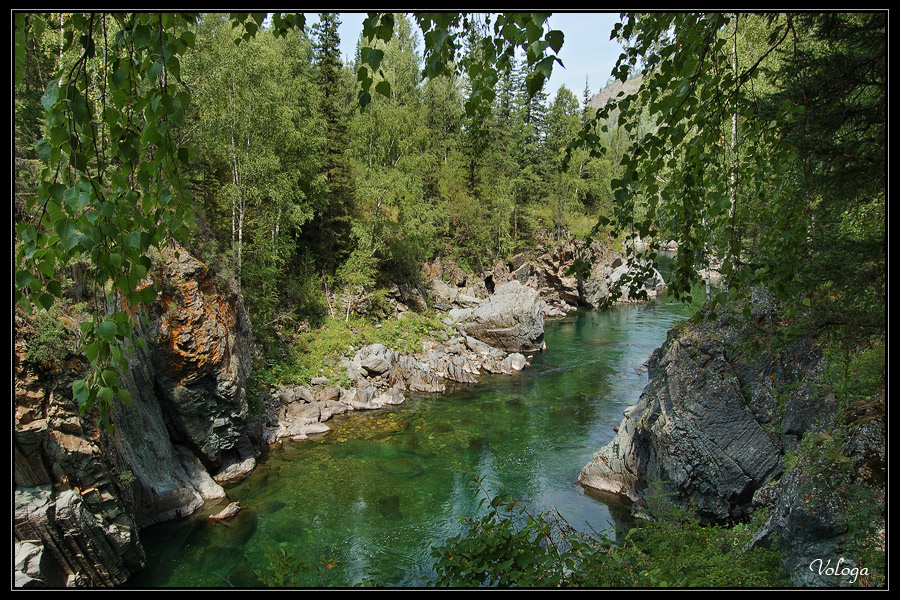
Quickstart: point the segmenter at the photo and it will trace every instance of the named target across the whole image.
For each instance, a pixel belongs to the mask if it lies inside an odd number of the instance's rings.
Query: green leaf
[[[388,98],[392,97],[391,96],[391,87],[388,81],[382,80],[375,86],[376,92]]]
[[[45,310],[49,310],[53,304],[54,300],[53,296],[47,293],[42,293],[37,295],[37,303],[41,305]]]
[[[113,388],[117,386],[119,381],[119,374],[117,371],[110,369],[104,369],[101,374],[101,379],[108,385]]]
[[[553,65],[555,58],[551,56],[547,56],[536,64],[534,68],[535,71],[539,71],[544,77],[549,78],[552,73]]]
[[[113,402],[115,394],[113,390],[109,387],[103,386],[98,389],[97,393],[97,397],[103,405],[109,406]]]
[[[527,92],[530,97],[534,97],[543,87],[545,79],[545,74],[535,71],[526,76],[526,86]]]
[[[52,147],[51,143],[47,139],[42,139],[36,143],[35,148],[36,153],[39,159],[46,164],[50,162]]]
[[[79,408],[83,411],[87,409],[90,396],[90,389],[84,379],[78,379],[73,382],[72,386],[74,399],[78,402]]]
[[[157,294],[155,289],[151,286],[147,286],[140,290],[140,296],[143,303],[148,306],[156,299]]]
[[[29,285],[34,279],[33,275],[29,271],[17,270],[15,274],[15,281],[17,289],[21,289]]]
[[[57,102],[59,95],[58,79],[49,80],[45,91],[41,98],[40,102],[44,109],[49,112]]]
[[[134,35],[134,42],[136,47],[140,49],[149,45],[151,38],[151,30],[145,25],[139,25],[135,28]]]
[[[130,393],[127,389],[119,387],[116,391],[117,391],[117,395],[121,402],[127,406],[131,407],[132,401],[132,397]]]
[[[101,323],[97,329],[98,337],[109,342],[113,342],[115,339],[117,327],[114,321],[106,320]]]
[[[365,55],[365,61],[372,67],[373,71],[377,71],[379,68],[382,60],[384,56],[384,52],[379,49],[372,49]]]
[[[559,30],[552,30],[547,33],[545,37],[550,46],[556,54],[559,54],[564,42],[564,33]]]

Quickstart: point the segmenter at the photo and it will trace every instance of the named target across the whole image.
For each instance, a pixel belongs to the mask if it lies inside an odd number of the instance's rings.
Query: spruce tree
[[[319,268],[326,274],[331,274],[349,253],[350,223],[352,204],[352,183],[346,150],[348,143],[348,126],[350,115],[343,75],[343,64],[340,54],[340,37],[338,31],[341,21],[336,13],[321,13],[319,22],[313,26],[313,41],[314,63],[321,92],[320,108],[325,127],[322,168],[324,184],[315,218],[305,230],[304,241],[315,255]]]

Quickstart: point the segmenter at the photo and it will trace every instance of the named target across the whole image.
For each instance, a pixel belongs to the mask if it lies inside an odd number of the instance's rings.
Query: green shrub
[[[433,548],[436,576],[432,583],[439,586],[610,587],[762,587],[787,585],[778,552],[765,549],[747,549],[753,529],[743,525],[728,527],[702,525],[691,511],[666,507],[664,515],[656,510],[663,505],[650,508],[656,515],[654,521],[643,521],[621,540],[613,541],[602,535],[599,539],[574,532],[565,525],[556,529],[570,533],[557,534],[543,515],[532,516],[519,504],[504,495],[491,496],[477,478],[473,478],[490,508],[482,518],[464,519],[468,531]]]
[[[380,343],[401,353],[413,353],[421,351],[423,342],[442,330],[443,325],[437,316],[429,313],[419,314],[410,312],[399,318],[388,319],[377,325],[366,318],[352,316],[348,319],[329,319],[322,326],[311,331],[295,334],[289,348],[270,346],[268,354],[254,372],[254,380],[257,385],[273,386],[291,383],[307,383],[312,376],[323,376],[340,385],[346,383],[346,374],[340,365],[341,358],[350,356],[362,346],[372,343]]]
[[[52,370],[60,366],[65,359],[73,352],[75,344],[74,335],[64,324],[65,317],[59,304],[54,304],[48,311],[39,310],[31,317],[26,334],[28,350],[25,359],[25,363],[40,370]]]

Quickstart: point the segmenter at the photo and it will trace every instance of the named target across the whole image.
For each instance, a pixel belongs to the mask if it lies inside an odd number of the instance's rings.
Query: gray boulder
[[[369,375],[379,375],[388,371],[394,363],[394,352],[390,349],[379,343],[374,344],[370,344],[361,349],[356,355],[359,361],[360,366],[366,370]]]
[[[666,285],[662,275],[654,268],[648,265],[632,265],[626,262],[616,267],[606,278],[606,286],[608,290],[620,288],[621,292],[620,302],[632,302],[641,300],[638,294],[645,293],[648,299],[656,298]]]
[[[493,347],[509,352],[525,353],[545,350],[546,346],[544,339],[544,325],[541,301],[537,291],[516,281],[510,281],[498,287],[493,294],[479,304],[465,319],[461,326],[466,335],[473,337]]]

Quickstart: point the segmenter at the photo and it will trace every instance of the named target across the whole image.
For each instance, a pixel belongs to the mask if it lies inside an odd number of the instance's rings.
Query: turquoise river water
[[[142,530],[148,568],[131,581],[135,587],[195,587],[260,586],[256,572],[269,569],[271,551],[290,554],[309,567],[337,558],[339,564],[327,572],[329,584],[355,585],[364,580],[385,586],[422,586],[432,574],[431,547],[464,530],[457,517],[478,514],[480,496],[471,488],[466,468],[480,477],[491,492],[502,491],[521,501],[532,515],[554,507],[575,529],[614,532],[628,516],[628,509],[607,498],[592,497],[575,482],[579,471],[599,448],[611,440],[625,408],[636,401],[648,379],[643,364],[675,323],[690,314],[688,308],[674,302],[658,301],[650,304],[618,307],[608,312],[578,311],[567,318],[545,323],[546,351],[534,356],[530,368],[513,376],[483,375],[475,386],[461,386],[441,395],[411,396],[402,406],[339,416],[328,422],[333,431],[318,439],[286,444],[269,452],[248,480],[227,490],[230,501],[239,501],[244,510],[230,522],[214,523],[204,517],[224,507],[219,505],[192,517]],[[315,571],[310,568],[300,585],[321,586]]]

